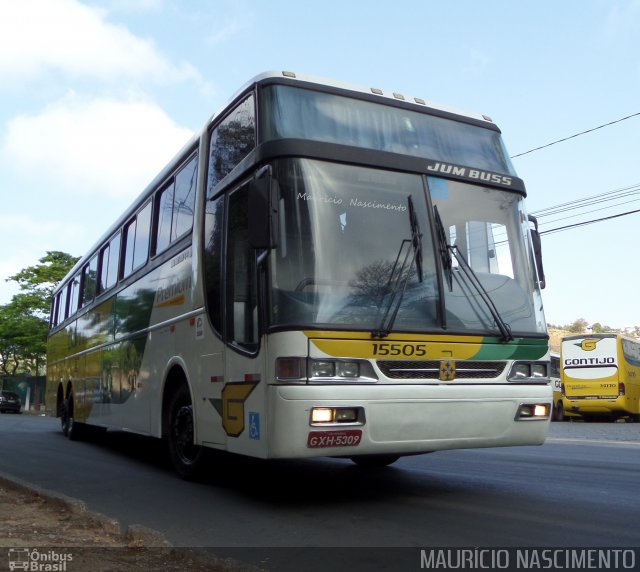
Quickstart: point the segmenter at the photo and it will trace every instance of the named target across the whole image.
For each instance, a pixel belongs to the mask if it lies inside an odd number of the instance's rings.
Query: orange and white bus
[[[605,417],[613,420],[623,417],[640,420],[640,341],[617,333],[566,336],[562,341],[561,366],[562,393],[560,402],[556,405],[558,418],[562,420],[570,417],[589,419],[599,417]]]
[[[63,432],[76,439],[89,426],[125,430],[166,439],[177,472],[188,479],[203,469],[207,448],[264,458],[343,456],[365,465],[387,464],[402,456],[447,449],[541,444],[545,439],[551,408],[548,341],[540,294],[539,254],[524,206],[525,188],[512,167],[498,128],[487,116],[457,111],[418,98],[283,72],[263,74],[249,82],[219,114],[215,114],[66,276],[54,295],[48,345],[48,410],[61,418]]]

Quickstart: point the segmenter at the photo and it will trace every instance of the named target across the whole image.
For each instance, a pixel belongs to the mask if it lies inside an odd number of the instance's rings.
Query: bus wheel
[[[73,404],[71,396],[70,396],[65,399],[63,399],[61,407],[61,413],[60,417],[61,421],[61,430],[64,436],[69,436],[69,431],[71,420]]]
[[[555,412],[555,420],[559,422],[567,421],[568,420],[567,416],[565,416],[564,410],[562,402],[558,402]]]
[[[187,480],[193,480],[201,476],[204,467],[206,453],[205,449],[194,444],[194,423],[193,408],[188,387],[183,385],[176,391],[171,400],[169,407],[168,445],[170,457],[174,467],[179,476]]]
[[[399,459],[399,455],[383,454],[379,454],[377,455],[368,455],[354,456],[350,458],[356,465],[367,468],[385,467],[392,464]]]
[[[65,436],[74,441],[80,440],[86,436],[86,425],[75,421],[74,416],[73,394],[71,391],[64,401],[62,410],[61,421],[62,431]]]

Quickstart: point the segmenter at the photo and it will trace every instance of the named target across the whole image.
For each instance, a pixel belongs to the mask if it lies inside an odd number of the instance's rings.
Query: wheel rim
[[[176,452],[181,461],[186,464],[192,464],[196,458],[198,449],[194,444],[193,417],[192,405],[188,404],[179,408],[174,419],[172,434]]]

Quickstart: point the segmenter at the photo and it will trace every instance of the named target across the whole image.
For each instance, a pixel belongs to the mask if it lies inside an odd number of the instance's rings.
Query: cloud
[[[192,135],[191,131],[178,125],[157,105],[143,99],[118,100],[111,98],[84,98],[71,93],[62,99],[50,105],[38,114],[17,116],[8,122],[5,138],[0,149],[0,157],[5,165],[16,172],[21,178],[42,181],[75,195],[104,195],[114,197],[136,197],[150,181]]]
[[[135,36],[124,27],[106,21],[106,12],[85,5],[76,0],[22,0],[0,2],[0,75],[5,83],[32,80],[52,71],[65,73],[70,76],[97,79],[102,81],[141,80],[168,83],[193,79],[201,81],[200,74],[192,65],[185,63],[174,64],[164,57],[152,42]]]

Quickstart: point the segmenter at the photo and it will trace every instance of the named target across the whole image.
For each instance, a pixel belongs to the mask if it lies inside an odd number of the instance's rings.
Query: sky
[[[8,302],[19,289],[6,279],[56,249],[77,256],[84,254],[193,134],[251,78],[266,70],[288,70],[394,91],[491,116],[502,131],[508,151],[512,156],[640,112],[640,0],[406,0],[402,2],[269,0],[0,0],[0,305]],[[640,325],[640,240],[640,213],[541,236],[547,285],[542,294],[548,323],[566,325],[580,318],[617,328]],[[512,159],[527,188],[527,210],[531,212],[640,184],[640,119],[639,115]],[[633,202],[574,218],[540,217],[541,231],[640,208],[640,202]],[[626,199],[640,201],[640,192]]]

